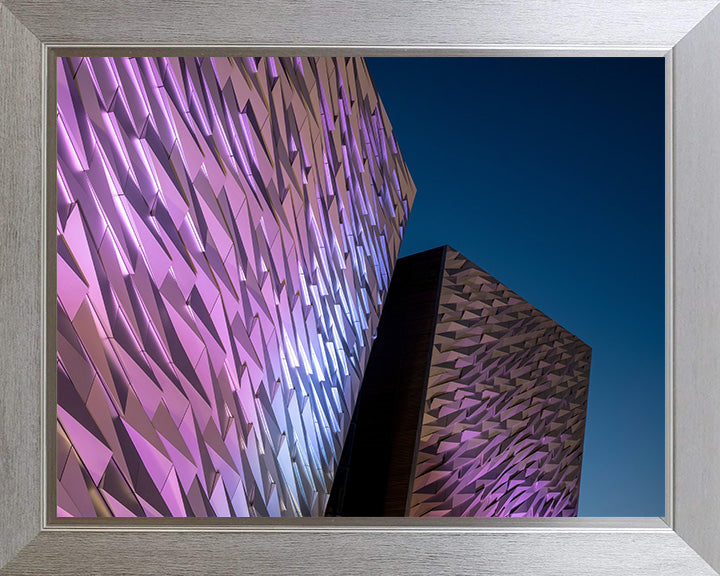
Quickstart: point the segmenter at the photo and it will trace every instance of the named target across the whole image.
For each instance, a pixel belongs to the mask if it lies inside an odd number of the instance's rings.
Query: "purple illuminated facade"
[[[59,516],[297,516],[323,513],[381,312],[415,190],[362,58],[61,58],[57,62],[57,510]]]
[[[432,349],[408,509],[409,516],[577,516],[591,358],[590,347],[449,246],[445,251]]]

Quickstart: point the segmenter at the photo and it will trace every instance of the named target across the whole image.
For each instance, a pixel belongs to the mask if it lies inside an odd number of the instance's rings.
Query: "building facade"
[[[416,190],[362,58],[58,58],[57,59],[57,516],[294,516],[323,514]]]
[[[591,348],[449,246],[399,260],[368,368],[327,513],[333,515],[460,516],[577,516],[577,512],[589,383]],[[370,475],[370,462],[376,462],[377,473]]]

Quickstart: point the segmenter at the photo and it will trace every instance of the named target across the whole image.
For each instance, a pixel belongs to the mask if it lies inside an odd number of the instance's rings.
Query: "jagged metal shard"
[[[383,108],[361,58],[62,58],[57,63],[57,515],[61,516],[293,516],[322,514],[415,192]]]
[[[577,511],[589,381],[591,348],[450,247],[446,248],[432,352],[409,509],[410,516],[577,516]]]

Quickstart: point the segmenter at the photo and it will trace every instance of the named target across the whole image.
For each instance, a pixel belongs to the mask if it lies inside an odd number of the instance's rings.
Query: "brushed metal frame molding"
[[[709,342],[720,327],[720,309],[710,298],[720,291],[720,257],[712,253],[720,235],[720,0],[614,0],[601,7],[591,0],[558,3],[551,0],[463,0],[438,13],[439,2],[425,2],[420,11],[444,15],[466,41],[457,44],[443,25],[414,16],[415,4],[402,0],[387,19],[395,26],[391,43],[376,15],[390,9],[379,0],[366,1],[361,9],[349,0],[334,3],[336,12],[375,14],[375,29],[358,31],[346,24],[347,42],[325,42],[321,23],[281,44],[257,42],[286,28],[295,10],[275,1],[261,5],[250,0],[208,0],[216,17],[218,8],[239,11],[250,23],[239,26],[247,43],[227,44],[221,31],[209,44],[186,24],[190,0],[177,0],[179,26],[156,27],[144,20],[143,3],[133,0],[68,1],[65,7],[51,0],[0,0],[0,295],[0,342],[0,390],[0,515],[0,574],[220,573],[445,573],[524,574],[531,565],[535,574],[716,574],[720,561],[720,456],[705,453],[720,442],[720,417],[705,404],[720,406],[720,392],[713,385],[720,375],[713,351],[720,357],[720,344]],[[48,371],[55,361],[54,337],[47,328],[48,303],[54,308],[54,253],[52,198],[54,177],[54,88],[54,56],[73,54],[229,53],[448,56],[663,56],[666,68],[666,515],[662,518],[481,519],[154,519],[132,520],[54,519],[47,506],[47,488],[54,483],[54,468],[46,466],[54,445]],[[404,43],[403,19],[413,19],[413,24],[425,29],[431,41]],[[577,44],[578,30],[592,30],[586,44]],[[536,30],[528,30],[527,20],[543,14]],[[81,25],[85,16],[103,29],[94,31]],[[116,14],[122,13],[130,32],[117,27]],[[136,39],[140,33],[159,39],[158,44]],[[310,0],[313,10],[325,4],[320,0]],[[163,2],[154,0],[150,7],[163,10]]]

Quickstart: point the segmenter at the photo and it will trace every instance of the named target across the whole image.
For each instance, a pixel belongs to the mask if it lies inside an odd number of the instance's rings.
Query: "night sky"
[[[369,68],[418,191],[401,250],[401,257],[448,243],[592,347],[593,352],[579,509],[580,516],[662,516],[664,512],[664,60],[653,58],[367,58]]]

